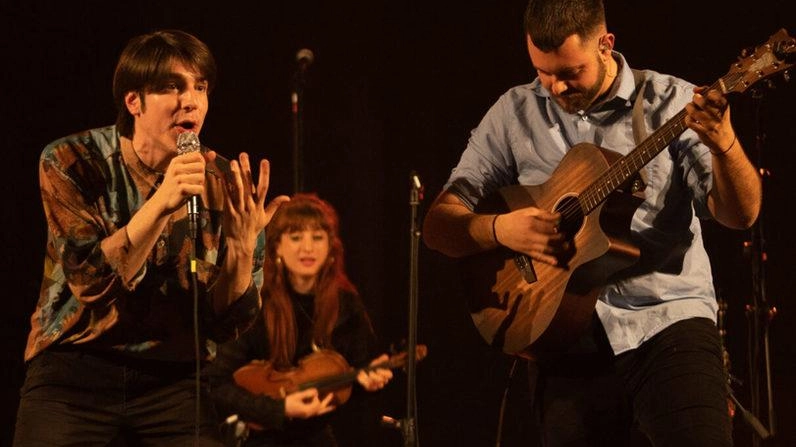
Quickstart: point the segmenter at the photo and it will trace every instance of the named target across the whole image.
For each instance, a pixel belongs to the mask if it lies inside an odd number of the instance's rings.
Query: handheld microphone
[[[187,153],[198,152],[202,149],[197,135],[193,132],[189,132],[179,133],[177,140],[177,153],[180,155]],[[197,195],[193,195],[187,200],[188,223],[189,234],[192,239],[196,238],[198,226],[198,200]]]

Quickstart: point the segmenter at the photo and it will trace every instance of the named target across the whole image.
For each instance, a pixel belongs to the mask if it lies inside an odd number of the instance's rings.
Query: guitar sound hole
[[[561,213],[562,217],[561,223],[559,226],[559,230],[563,232],[570,239],[574,237],[583,225],[584,217],[580,204],[577,197],[569,196],[563,198],[557,205],[555,210]]]

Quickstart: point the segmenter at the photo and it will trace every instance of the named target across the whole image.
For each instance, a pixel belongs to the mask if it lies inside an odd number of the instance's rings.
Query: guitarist
[[[697,87],[677,78],[647,70],[638,84],[624,55],[614,50],[615,35],[608,32],[602,0],[530,0],[524,18],[528,52],[537,76],[531,83],[510,89],[494,104],[471,135],[462,157],[425,218],[423,233],[427,246],[455,258],[503,247],[528,255],[533,263],[557,265],[572,255],[572,239],[559,228],[560,214],[530,206],[499,214],[474,212],[481,198],[511,184],[538,185],[547,181],[570,147],[583,141],[624,154],[635,148],[632,112],[638,92],[643,89],[643,123],[653,131],[685,108],[687,130],[678,136],[642,170],[644,201],[632,216],[632,237],[642,252],[631,276],[611,281],[600,291],[591,328],[562,355],[531,362],[534,411],[544,446],[629,446],[631,429],[637,429],[656,446],[728,446],[732,444],[720,339],[715,323],[717,307],[709,260],[703,246],[699,218],[712,218],[729,228],[744,229],[754,224],[761,205],[761,182],[731,124],[728,102],[720,91]]]
[[[367,367],[376,340],[365,308],[355,288],[345,273],[342,242],[339,236],[339,220],[336,212],[330,204],[313,194],[301,193],[281,205],[267,229],[264,268],[264,283],[262,289],[263,309],[254,326],[234,341],[218,346],[216,358],[206,370],[211,387],[211,393],[222,419],[235,413],[243,421],[256,424],[244,446],[335,446],[336,442],[327,417],[320,417],[334,410],[332,394],[322,395],[314,388],[289,394],[283,400],[253,394],[237,384],[232,377],[236,370],[254,360],[267,360],[278,370],[289,370],[317,347],[336,350],[353,367]],[[392,377],[392,371],[385,367],[357,375],[358,386],[368,391],[380,390]],[[370,364],[386,362],[387,354],[373,360]]]

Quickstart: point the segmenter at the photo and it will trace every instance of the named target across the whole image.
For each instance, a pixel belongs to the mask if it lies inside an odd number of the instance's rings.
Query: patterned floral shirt
[[[122,277],[130,246],[125,226],[160,184],[164,175],[146,166],[137,156],[129,139],[120,136],[114,125],[80,133],[57,140],[45,148],[40,159],[40,186],[48,230],[43,278],[38,302],[33,316],[24,359],[29,360],[47,347],[68,347],[122,353],[130,356],[155,360],[188,361],[194,359],[194,308],[198,307],[201,338],[220,342],[234,337],[252,323],[261,305],[257,288],[261,284],[264,237],[260,235],[254,257],[253,281],[248,290],[220,315],[214,314],[211,302],[211,293],[225,255],[225,245],[221,225],[225,191],[221,177],[224,173],[207,168],[205,191],[201,198],[199,230],[195,246],[197,298],[195,307],[190,265],[192,240],[188,236],[187,213],[185,207],[174,213],[155,244],[144,265],[131,279]],[[222,159],[216,163],[221,171],[228,171],[228,161]]]

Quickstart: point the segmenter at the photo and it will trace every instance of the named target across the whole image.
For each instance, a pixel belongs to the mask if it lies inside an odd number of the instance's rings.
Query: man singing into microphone
[[[184,132],[200,133],[208,107],[208,94],[215,84],[216,64],[207,46],[192,35],[179,31],[161,31],[133,38],[121,54],[114,76],[113,92],[118,111],[116,125],[87,131],[57,140],[46,147],[40,158],[40,187],[48,228],[44,274],[25,354],[28,369],[21,396],[14,442],[16,446],[108,445],[123,437],[123,445],[219,445],[203,391],[197,406],[196,361],[206,358],[206,340],[223,341],[248,328],[259,311],[257,281],[261,279],[262,231],[286,196],[264,203],[269,181],[269,163],[262,159],[255,185],[247,153],[229,163],[207,149],[178,153],[177,139]],[[196,239],[189,237],[186,201],[198,195],[198,233]]]

